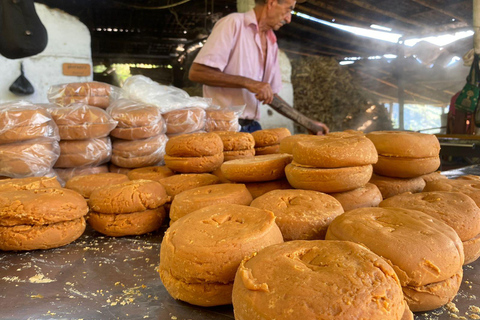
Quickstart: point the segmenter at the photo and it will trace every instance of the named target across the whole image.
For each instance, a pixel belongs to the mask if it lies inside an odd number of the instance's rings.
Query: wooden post
[[[399,40],[397,44],[397,72],[398,99],[399,107],[399,130],[404,130],[404,103],[405,99],[404,84],[404,49],[403,40]]]
[[[474,37],[474,49],[475,53],[480,54],[480,0],[473,0],[473,17]]]

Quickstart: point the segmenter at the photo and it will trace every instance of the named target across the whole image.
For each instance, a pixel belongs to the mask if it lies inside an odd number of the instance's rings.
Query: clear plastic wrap
[[[166,125],[159,108],[140,102],[127,99],[119,99],[110,105],[106,110],[114,120],[118,121],[117,128],[110,133],[114,137],[127,140],[143,139],[155,136],[166,132]]]
[[[112,152],[112,145],[109,137],[100,138],[81,140],[67,140],[59,142],[60,150],[60,155],[53,168],[71,168],[87,166],[97,166],[105,163],[110,160]]]
[[[242,115],[245,108],[245,104],[240,106],[232,106],[225,108],[207,108],[206,112],[205,131],[209,132],[216,131],[240,131],[241,127],[239,124],[239,117]]]
[[[50,87],[47,93],[47,97],[50,102],[63,106],[66,106],[72,103],[83,103],[88,105],[106,109],[110,103],[120,97],[122,90],[121,88],[105,83],[92,81],[92,82],[58,84]]]
[[[166,123],[166,133],[170,135],[173,134],[180,134],[196,132],[204,129],[205,125],[206,112],[205,109],[197,107],[188,108],[180,109],[168,112],[162,115]]]
[[[81,103],[75,103],[65,107],[52,106],[48,109],[53,119],[58,127],[59,133],[61,140],[77,140],[107,137],[113,129],[117,126],[117,122],[104,110],[100,108],[91,106]]]
[[[70,179],[75,176],[86,175],[101,173],[105,173],[109,172],[108,167],[107,165],[101,165],[99,166],[76,167],[74,168],[58,168],[54,169],[54,170],[56,174],[59,179],[63,180],[64,183],[68,181]]]
[[[0,176],[5,176],[13,178],[18,178],[38,176],[45,176],[53,173],[52,167],[57,160],[60,152],[59,143],[55,138],[40,138],[39,139],[35,139],[6,144],[0,144]]]
[[[160,134],[160,135],[146,139],[129,141],[125,140],[114,140],[112,144],[112,157],[111,162],[118,167],[131,168],[135,168],[158,165],[163,164],[165,153],[165,147],[168,140],[167,136],[164,134]]]
[[[40,138],[44,137],[59,140],[59,136],[58,129],[50,114],[47,109],[42,106],[33,104],[27,101],[20,100],[17,101],[0,104],[0,144],[17,142],[27,140]]]
[[[147,77],[140,75],[136,75],[127,79],[122,87],[124,96],[123,97],[141,102],[158,107],[162,113],[165,113],[173,110],[191,107],[208,108],[211,104],[211,99],[199,97],[191,97],[184,91],[178,88],[171,86],[167,86],[161,85]]]

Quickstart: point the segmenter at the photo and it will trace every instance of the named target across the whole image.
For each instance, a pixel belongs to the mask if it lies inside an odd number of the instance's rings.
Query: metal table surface
[[[141,236],[114,238],[104,236],[87,227],[86,232],[76,241],[61,248],[18,253],[12,252],[0,252],[0,319],[106,319],[215,320],[234,319],[232,306],[208,308],[197,307],[175,300],[169,296],[161,282],[157,272],[160,246],[166,226],[156,232]],[[464,275],[459,292],[450,305],[425,313],[415,313],[415,320],[467,319],[480,319],[480,303],[476,301],[480,293],[480,259],[464,268]],[[480,165],[444,172],[450,179],[465,174],[480,174]]]

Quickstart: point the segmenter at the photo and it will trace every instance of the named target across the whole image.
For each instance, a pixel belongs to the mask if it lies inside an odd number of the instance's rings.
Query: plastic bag
[[[191,107],[208,108],[211,104],[211,99],[198,97],[191,97],[184,91],[175,87],[161,85],[147,77],[139,75],[129,77],[122,86],[124,97],[130,99],[135,100],[158,107],[162,114],[173,110]]]
[[[58,129],[50,114],[47,109],[42,106],[33,104],[27,101],[19,100],[20,101],[8,102],[0,105],[0,144],[6,143],[10,143],[43,137],[47,137],[56,140],[60,139]]]
[[[131,100],[125,99],[119,99],[110,105],[106,110],[118,123],[117,128],[113,131],[111,135],[117,138],[128,140],[144,139],[162,134],[166,132],[166,124],[158,108],[154,106]]]
[[[58,127],[60,138],[63,140],[77,140],[107,137],[113,129],[117,126],[117,122],[103,109],[80,103],[76,103],[65,107],[51,106],[48,109],[53,119]]]
[[[60,150],[60,154],[57,161],[54,166],[54,168],[72,168],[86,166],[97,166],[110,161],[112,150],[112,145],[109,137],[101,138],[82,140],[67,140],[59,142]]]
[[[165,147],[168,140],[167,136],[161,133],[160,135],[146,139],[130,141],[124,140],[114,140],[112,144],[112,157],[111,162],[118,167],[135,168],[159,165],[163,163],[165,154]]]
[[[206,116],[205,129],[207,132],[218,131],[240,131],[241,127],[239,124],[239,117],[242,115],[246,105],[242,105],[240,106],[233,106],[225,108],[208,108],[206,111]]]
[[[58,178],[62,180],[63,184],[73,177],[75,176],[95,174],[101,173],[105,173],[109,172],[108,170],[108,166],[106,165],[102,165],[100,166],[89,166],[83,167],[67,168],[61,169],[63,168],[58,168],[54,169],[55,172]]]
[[[168,135],[190,133],[203,130],[205,126],[206,111],[202,108],[194,107],[192,108],[187,108],[175,110],[165,113],[162,115],[166,123],[166,132]]]
[[[0,144],[0,163],[2,164],[0,167],[0,175],[15,178],[19,178],[37,176],[45,176],[52,172],[52,167],[58,158],[60,153],[59,144],[57,140],[53,138],[41,138],[6,144]]]
[[[105,83],[93,81],[94,82],[71,83],[55,85],[50,87],[47,93],[47,97],[49,102],[57,104],[61,106],[67,106],[72,103],[81,103],[106,109],[110,104],[112,102],[120,97],[122,89]]]

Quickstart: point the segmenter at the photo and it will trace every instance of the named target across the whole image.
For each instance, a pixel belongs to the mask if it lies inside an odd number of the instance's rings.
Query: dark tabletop
[[[232,306],[209,308],[197,307],[171,299],[163,286],[157,271],[160,246],[166,226],[156,232],[141,236],[114,238],[103,236],[88,227],[86,231],[77,241],[61,248],[18,253],[10,252],[0,252],[0,319],[109,319],[214,320],[233,319]],[[480,293],[480,260],[464,267],[464,275],[459,293],[449,305],[427,313],[419,313],[415,315],[415,320],[458,319],[480,319],[480,303],[476,300]],[[442,173],[451,178],[466,174],[480,175],[480,166],[473,166]]]

